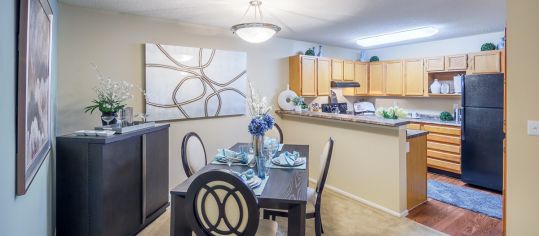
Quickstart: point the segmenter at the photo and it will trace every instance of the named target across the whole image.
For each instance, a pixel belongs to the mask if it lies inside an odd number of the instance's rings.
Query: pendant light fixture
[[[266,41],[272,37],[273,35],[281,30],[279,26],[272,24],[263,22],[263,17],[262,12],[260,7],[262,3],[260,0],[253,0],[249,2],[249,6],[245,12],[243,18],[247,14],[252,7],[254,10],[254,22],[237,24],[232,26],[231,30],[242,39],[250,43],[260,43]]]

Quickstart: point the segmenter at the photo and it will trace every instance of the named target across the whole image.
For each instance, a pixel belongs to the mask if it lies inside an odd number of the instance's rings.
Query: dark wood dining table
[[[269,173],[269,178],[261,195],[257,197],[260,208],[267,208],[288,210],[289,214],[288,221],[288,235],[301,236],[305,236],[305,219],[307,198],[309,159],[309,145],[301,145],[285,144],[280,152],[289,151],[298,151],[302,157],[307,157],[307,167],[305,170],[299,169],[276,169],[272,168]],[[171,235],[178,236],[192,235],[192,231],[187,221],[184,207],[187,190],[194,179],[200,174],[213,169],[229,169],[228,165],[222,165],[208,164],[199,171],[171,190]],[[248,166],[233,165],[231,168],[235,171],[244,171],[248,169]],[[238,151],[241,145],[246,145],[248,144],[238,143],[229,149]]]

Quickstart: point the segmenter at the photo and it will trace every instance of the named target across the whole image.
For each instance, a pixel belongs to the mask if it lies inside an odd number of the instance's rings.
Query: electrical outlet
[[[539,136],[539,121],[528,120],[528,135],[533,136]]]

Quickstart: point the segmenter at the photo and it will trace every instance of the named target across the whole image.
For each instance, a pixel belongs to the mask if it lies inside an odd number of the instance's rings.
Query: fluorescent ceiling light
[[[429,37],[438,33],[438,29],[433,27],[424,27],[420,28],[391,33],[363,38],[356,41],[357,44],[363,47],[369,47],[379,45],[405,41],[413,39]]]

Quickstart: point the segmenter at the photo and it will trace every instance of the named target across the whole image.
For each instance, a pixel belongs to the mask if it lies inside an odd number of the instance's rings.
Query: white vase
[[[432,94],[440,94],[441,92],[441,85],[438,81],[438,79],[435,79],[433,83],[431,84],[430,89]]]

